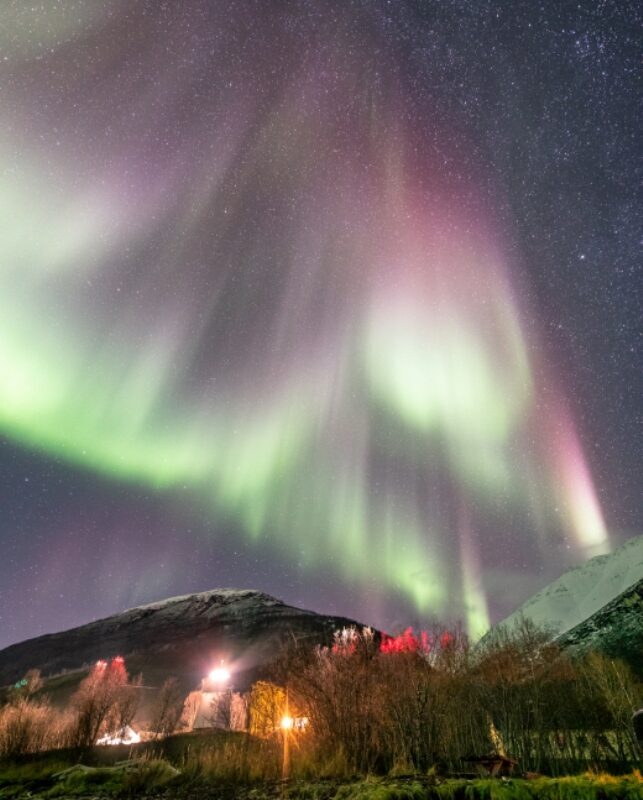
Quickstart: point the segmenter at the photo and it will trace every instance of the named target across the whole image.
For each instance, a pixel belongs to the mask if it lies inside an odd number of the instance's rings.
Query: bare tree
[[[188,730],[193,730],[201,705],[202,697],[201,691],[192,691],[185,700],[183,707],[182,722]]]
[[[176,678],[170,677],[164,682],[159,691],[153,707],[150,722],[150,726],[157,738],[168,736],[175,732],[180,724],[184,706],[184,696]]]
[[[219,728],[227,730],[231,728],[231,716],[232,690],[228,688],[214,693],[209,704],[209,713],[207,717],[207,722],[213,727]]]
[[[117,657],[110,662],[98,661],[72,697],[72,705],[76,712],[77,718],[75,743],[79,746],[88,746],[94,744],[101,733],[118,733],[131,723],[137,710],[141,679],[130,682],[122,657]]]

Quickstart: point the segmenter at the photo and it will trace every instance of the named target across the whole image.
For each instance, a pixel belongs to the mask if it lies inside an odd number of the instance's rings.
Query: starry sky
[[[391,630],[433,618],[461,620],[474,637],[571,565],[608,551],[641,531],[640,466],[636,421],[640,394],[639,308],[640,220],[640,9],[636,2],[492,0],[104,0],[4,0],[0,30],[0,646],[169,596],[220,587],[259,588],[294,604],[358,619]]]

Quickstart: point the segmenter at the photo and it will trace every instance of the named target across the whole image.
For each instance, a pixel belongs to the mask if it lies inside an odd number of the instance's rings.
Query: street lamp
[[[283,749],[282,772],[282,780],[288,780],[290,773],[290,733],[294,726],[294,718],[289,714],[288,701],[288,697],[286,697],[286,712],[281,720],[280,726],[283,733]]]

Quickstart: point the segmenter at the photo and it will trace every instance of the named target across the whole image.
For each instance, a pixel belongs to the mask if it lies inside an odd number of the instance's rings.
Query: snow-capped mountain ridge
[[[281,602],[272,596],[258,590],[244,590],[228,588],[219,588],[211,590],[176,596],[132,607],[122,612],[125,614],[142,610],[161,610],[166,607],[183,603],[199,601],[207,602],[215,598],[221,601],[232,601],[249,598],[262,599],[267,604],[277,605]]]
[[[551,630],[560,636],[584,622],[643,579],[643,536],[633,538],[611,553],[594,557],[585,563],[570,570],[528,600],[518,609],[499,624],[503,627],[510,626],[521,617],[530,618],[536,623]]]

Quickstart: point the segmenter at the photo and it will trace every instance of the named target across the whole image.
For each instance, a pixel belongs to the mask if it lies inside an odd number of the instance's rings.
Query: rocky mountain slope
[[[610,655],[627,660],[639,674],[643,673],[643,579],[621,594],[590,617],[558,638],[558,642],[563,646],[579,649],[598,649]]]
[[[348,619],[322,615],[290,606],[264,593],[248,590],[216,589],[211,591],[174,598],[134,608],[119,614],[69,630],[42,636],[10,646],[0,651],[0,686],[17,681],[28,669],[39,668],[45,676],[79,669],[98,660],[120,655],[124,657],[131,672],[143,671],[144,680],[157,683],[171,673],[189,684],[193,684],[222,660],[234,671],[236,685],[242,685],[261,672],[283,642],[293,637],[316,643],[328,642],[337,628],[356,623]]]

